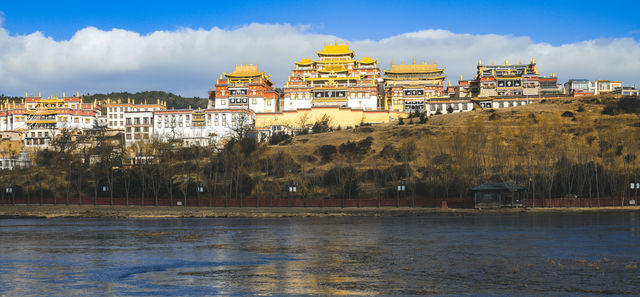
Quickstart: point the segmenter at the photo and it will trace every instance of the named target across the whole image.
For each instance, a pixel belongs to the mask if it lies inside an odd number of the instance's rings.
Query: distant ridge
[[[166,101],[168,109],[185,109],[191,107],[193,110],[198,108],[205,109],[209,101],[205,98],[191,97],[184,97],[171,93],[160,91],[145,91],[143,92],[132,93],[126,92],[114,92],[106,94],[88,94],[84,95],[84,102],[93,102],[95,98],[99,101],[103,101],[109,98],[113,100],[121,99],[125,103],[129,97],[137,103],[142,103],[146,100],[148,104],[157,103],[157,100]]]

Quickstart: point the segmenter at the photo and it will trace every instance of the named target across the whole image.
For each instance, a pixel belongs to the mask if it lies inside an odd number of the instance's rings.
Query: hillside
[[[42,151],[35,156],[36,165],[29,169],[9,172],[0,176],[0,183],[13,184],[18,197],[43,197],[52,201],[50,197],[58,197],[59,201],[81,201],[83,197],[111,196],[122,205],[132,197],[140,203],[142,197],[153,198],[154,204],[174,205],[175,199],[209,199],[216,205],[238,204],[244,198],[287,198],[289,186],[296,185],[295,197],[308,201],[323,199],[373,199],[398,197],[397,187],[404,181],[406,185],[405,199],[413,197],[433,202],[443,198],[470,198],[472,187],[485,182],[515,182],[527,188],[526,198],[537,197],[537,207],[547,198],[580,197],[582,205],[620,205],[632,198],[628,182],[640,179],[640,99],[601,96],[547,101],[518,107],[431,116],[426,123],[418,124],[418,118],[404,120],[404,124],[394,123],[285,138],[275,144],[257,143],[251,138],[230,141],[224,147],[182,148],[160,143],[137,147],[135,154],[141,156],[153,155],[153,162],[116,170],[128,155],[114,153],[108,142],[79,154],[56,146],[53,151]],[[110,193],[99,192],[100,184],[110,183]],[[87,162],[95,156],[97,163]],[[199,194],[195,188],[203,188]]]
[[[405,179],[414,195],[468,197],[471,187],[484,182],[515,181],[526,186],[536,183],[537,195],[560,197],[571,194],[587,197],[622,195],[628,185],[627,181],[634,176],[640,176],[637,157],[640,153],[640,102],[639,98],[589,97],[585,98],[543,102],[524,106],[492,110],[475,110],[471,112],[431,116],[426,124],[415,124],[419,119],[405,120],[403,126],[396,123],[294,137],[290,144],[275,146],[274,150],[291,156],[292,160],[305,169],[305,175],[293,174],[294,179],[322,176],[333,170],[348,168],[343,174],[348,175],[353,168],[358,184],[357,192],[368,196],[375,195],[390,196],[401,179]],[[367,138],[371,139],[370,150],[366,150]]]

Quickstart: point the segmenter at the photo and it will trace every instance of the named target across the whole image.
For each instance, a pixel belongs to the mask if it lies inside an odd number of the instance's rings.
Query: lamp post
[[[296,193],[297,191],[297,182],[294,182],[290,181],[288,188],[288,207],[290,207],[290,197],[291,193]]]
[[[397,186],[397,192],[396,207],[399,207],[400,199],[400,192],[404,192],[406,189],[406,180],[402,179],[404,180],[401,180],[401,184]]]
[[[12,205],[15,205],[15,198],[14,194],[13,185],[11,185],[5,189],[6,194],[11,197]]]
[[[199,207],[200,205],[200,194],[204,192],[205,189],[204,184],[200,183],[197,186],[196,190],[197,196],[197,201]]]
[[[110,189],[108,185],[103,185],[101,190],[102,190],[103,194],[103,198],[104,196]],[[110,204],[111,205],[113,205],[113,201],[111,199]],[[96,203],[96,201],[94,201],[94,206]]]
[[[633,205],[637,205],[638,193],[638,189],[640,189],[640,183],[636,182],[631,182],[630,185],[630,189],[633,190],[634,190],[634,200],[630,200],[629,202],[630,206]]]

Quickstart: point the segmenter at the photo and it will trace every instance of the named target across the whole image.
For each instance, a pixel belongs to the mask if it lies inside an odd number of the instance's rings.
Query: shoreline
[[[227,208],[219,207],[182,207],[148,206],[64,205],[0,205],[0,219],[41,218],[45,219],[60,218],[112,218],[133,219],[176,218],[270,218],[293,217],[333,217],[356,216],[418,216],[432,214],[470,215],[483,215],[521,213],[582,213],[605,212],[629,212],[640,211],[640,206],[576,208],[535,208],[491,209],[480,210],[472,209],[458,209],[394,207],[348,207],[344,208],[334,207],[266,207],[257,208],[253,207],[231,207]]]

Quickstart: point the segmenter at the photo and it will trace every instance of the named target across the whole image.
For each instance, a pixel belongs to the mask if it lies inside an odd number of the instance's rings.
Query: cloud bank
[[[9,95],[22,95],[26,91],[33,93],[40,91],[45,95],[68,93],[94,93],[122,91],[164,90],[187,96],[206,97],[207,91],[222,72],[232,72],[235,64],[259,64],[261,71],[267,72],[279,87],[283,84],[297,60],[303,57],[315,57],[315,51],[320,50],[325,42],[346,41],[336,36],[308,33],[306,27],[277,24],[250,24],[227,30],[216,27],[208,30],[184,28],[174,31],[158,31],[145,35],[130,31],[115,29],[107,31],[88,26],[77,32],[68,40],[56,41],[40,32],[24,35],[12,35],[0,26],[0,92]],[[391,63],[410,62],[415,58],[417,63],[438,61],[438,65],[447,69],[448,78],[455,84],[462,73],[468,79],[475,73],[477,60],[482,59],[483,63],[526,62],[535,57],[542,75],[556,73],[562,82],[572,78],[604,79],[621,80],[627,85],[640,84],[640,44],[632,38],[599,39],[554,46],[547,43],[534,42],[530,38],[517,36],[457,34],[446,30],[421,30],[378,40],[365,40],[349,41],[349,45],[359,57],[372,56],[378,60],[381,69],[388,69]]]

